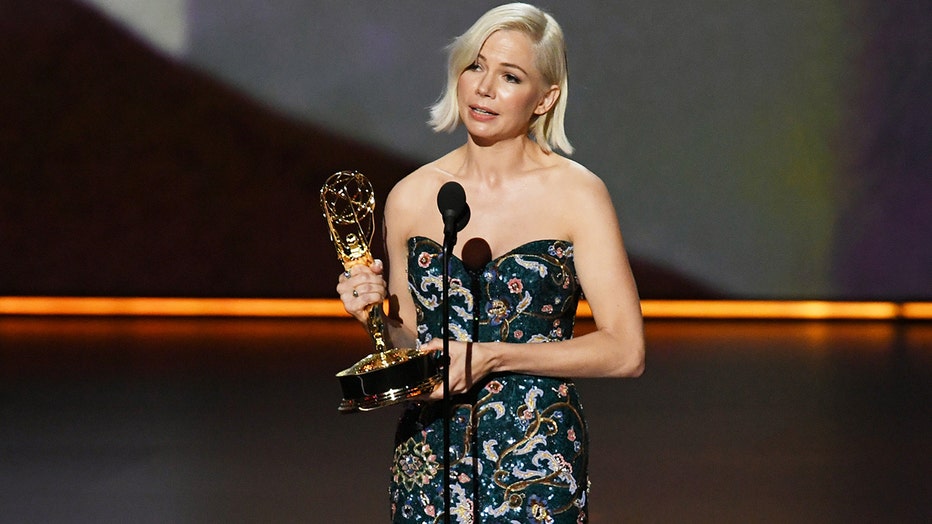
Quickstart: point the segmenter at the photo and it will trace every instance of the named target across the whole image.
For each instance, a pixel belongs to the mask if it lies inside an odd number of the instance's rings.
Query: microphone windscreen
[[[466,207],[466,196],[463,187],[457,182],[450,181],[444,184],[438,192],[437,201],[439,211],[443,215],[445,220],[454,219],[461,215]]]

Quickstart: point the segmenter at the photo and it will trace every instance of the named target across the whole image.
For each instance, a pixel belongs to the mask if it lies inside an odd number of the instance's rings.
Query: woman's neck
[[[479,145],[470,138],[462,149],[462,160],[456,174],[465,178],[471,178],[492,183],[504,177],[522,173],[542,167],[547,164],[550,159],[548,154],[544,153],[536,143],[523,135],[514,139],[499,141],[490,145]]]

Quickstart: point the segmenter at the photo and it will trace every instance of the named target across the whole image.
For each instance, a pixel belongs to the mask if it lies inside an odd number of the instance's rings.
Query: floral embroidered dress
[[[452,523],[587,523],[588,465],[588,430],[574,384],[570,380],[500,372],[484,378],[467,393],[452,397],[450,475]],[[543,343],[571,338],[580,291],[575,274],[572,245],[568,241],[540,240],[526,243],[472,271],[454,256],[450,266],[450,336],[461,341],[501,341],[517,343]],[[439,402],[408,402],[398,428],[390,489],[392,518],[395,523],[443,523],[443,418]],[[427,237],[414,237],[408,240],[408,283],[418,311],[417,328],[421,343],[442,335],[442,246]]]

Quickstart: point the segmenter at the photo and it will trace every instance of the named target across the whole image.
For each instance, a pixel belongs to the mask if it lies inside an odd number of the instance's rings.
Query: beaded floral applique
[[[569,380],[501,372],[486,378],[465,395],[455,397],[451,420],[451,517],[456,523],[575,523],[587,521],[588,473],[588,430],[574,384]],[[526,243],[470,272],[457,257],[450,262],[451,336],[457,340],[501,341],[521,343],[541,343],[572,338],[575,311],[580,293],[573,264],[573,245],[566,241],[542,240]],[[443,522],[443,419],[439,403],[409,403],[399,425],[390,491],[393,522]],[[435,242],[422,236],[409,239],[408,282],[418,310],[418,333],[422,343],[440,334],[442,318],[440,303],[443,249]]]

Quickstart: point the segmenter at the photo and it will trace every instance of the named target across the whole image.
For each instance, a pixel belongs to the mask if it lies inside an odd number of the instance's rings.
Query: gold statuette
[[[442,381],[434,355],[411,348],[396,348],[392,346],[384,321],[384,313],[381,304],[371,304],[367,312],[367,329],[375,347],[374,352],[336,375],[341,384],[343,399],[338,409],[343,412],[367,411],[394,404],[432,391]],[[375,195],[371,183],[363,174],[355,171],[340,171],[329,177],[321,189],[321,204],[338,257],[346,271],[359,264],[370,264],[374,261],[369,248],[374,232]]]

